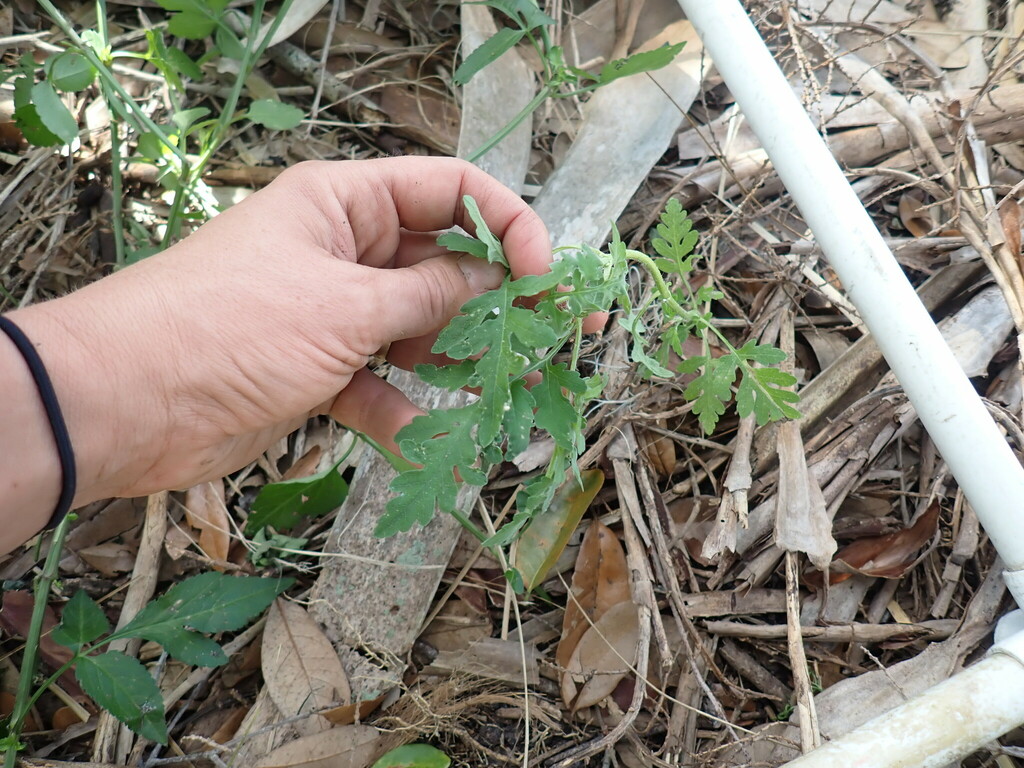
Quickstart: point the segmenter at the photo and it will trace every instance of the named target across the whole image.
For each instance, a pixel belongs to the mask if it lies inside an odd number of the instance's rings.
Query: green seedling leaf
[[[217,25],[216,19],[208,16],[197,10],[187,10],[182,12],[171,15],[167,29],[170,34],[187,39],[204,39],[212,34]]]
[[[322,516],[341,506],[347,496],[348,485],[338,472],[335,465],[324,471],[308,477],[267,484],[260,491],[252,505],[252,511],[246,524],[246,534],[250,536],[268,526],[280,531],[287,531],[304,519]]]
[[[581,473],[582,486],[573,478],[569,478],[558,488],[550,505],[538,513],[520,535],[516,549],[515,566],[521,575],[526,589],[532,591],[543,582],[565,548],[572,534],[604,483],[604,473],[599,470],[588,470]]]
[[[227,663],[228,657],[218,643],[200,633],[171,626],[156,626],[147,631],[147,639],[160,644],[172,657],[189,665],[207,667],[216,667]]]
[[[465,86],[476,73],[499,58],[506,52],[518,43],[526,35],[526,30],[504,27],[465,57],[462,63],[455,71],[453,81],[457,86]]]
[[[533,0],[483,0],[483,2],[473,4],[485,5],[503,14],[516,24],[526,29],[531,30],[541,27],[555,24],[555,19],[544,13]]]
[[[273,130],[291,130],[300,124],[305,115],[303,111],[292,105],[270,99],[263,99],[252,102],[246,114],[247,118],[253,122]]]
[[[432,746],[425,744],[408,744],[390,751],[375,762],[371,768],[447,768],[451,763],[450,758],[441,751]]]
[[[659,48],[634,54],[626,58],[614,60],[605,65],[598,76],[599,84],[604,85],[620,78],[640,73],[659,69],[669,64],[681,51],[686,43],[670,45],[666,43]]]
[[[54,88],[49,82],[44,81],[31,86],[31,99],[39,119],[45,128],[60,139],[64,144],[72,144],[78,136],[78,127],[77,122]]]
[[[137,660],[117,651],[110,651],[96,656],[85,656],[78,659],[75,667],[76,677],[83,690],[103,709],[109,712],[136,733],[155,742],[166,745],[168,737],[165,723],[162,696],[156,683],[142,664]]]
[[[139,157],[155,162],[171,152],[161,140],[153,133],[147,132],[142,134],[138,137],[136,150]]]
[[[96,53],[102,62],[106,63],[110,62],[112,50],[110,46],[99,33],[96,29],[85,29],[80,34],[83,42]]]
[[[40,147],[51,147],[62,143],[61,139],[50,131],[43,123],[34,104],[29,104],[15,109],[13,116],[16,124],[21,133],[30,144]]]
[[[456,364],[438,367],[430,364],[419,364],[414,367],[414,371],[424,381],[438,387],[451,391],[455,391],[467,386],[474,374],[476,367],[475,361],[463,360]]]
[[[397,496],[389,502],[374,531],[376,537],[385,538],[411,530],[415,525],[426,526],[432,519],[438,507],[449,511],[455,507],[458,487],[453,475],[450,481],[446,475],[434,476],[421,468],[400,473],[390,484],[390,491]]]
[[[203,73],[199,66],[181,49],[171,46],[164,49],[163,60],[179,74],[197,81],[203,79]]]
[[[242,61],[246,54],[246,49],[242,42],[232,30],[223,24],[219,24],[216,28],[215,33],[215,44],[217,48],[224,57],[236,61]]]
[[[531,391],[537,407],[535,420],[538,427],[546,430],[555,441],[556,445],[573,454],[580,452],[579,440],[583,423],[582,415],[571,398],[587,391],[588,383],[576,371],[568,369],[565,364],[547,365],[542,370],[542,379]]]
[[[486,259],[492,263],[498,263],[508,268],[509,264],[504,254],[501,242],[493,234],[484,220],[474,199],[467,194],[463,198],[464,207],[476,227],[475,236],[487,246]]]
[[[267,608],[275,598],[292,584],[292,579],[264,579],[253,577],[233,577],[213,571],[188,578],[172,587],[162,596],[151,602],[126,626],[114,633],[113,638],[140,637],[147,639],[166,638],[168,631],[187,628],[200,632],[212,633],[239,629]]]
[[[83,90],[91,85],[95,78],[96,72],[84,55],[73,51],[67,51],[54,58],[49,69],[49,80],[57,89],[67,92],[75,92]]]
[[[760,425],[784,418],[800,418],[800,413],[789,404],[799,401],[799,397],[796,393],[786,388],[794,385],[797,381],[792,375],[773,368],[746,369],[736,394],[737,413],[744,417],[753,414]]]
[[[85,592],[81,591],[75,593],[65,606],[62,615],[61,623],[52,631],[51,636],[56,642],[77,651],[80,647],[95,640],[110,629],[110,624],[102,610]]]
[[[767,366],[776,365],[784,361],[787,357],[783,351],[770,345],[758,345],[754,340],[750,340],[736,350],[736,355],[745,360]],[[791,379],[788,385],[795,384],[795,379],[787,374],[781,374],[785,378]],[[782,372],[774,370],[766,376],[773,376]]]
[[[486,244],[476,238],[453,232],[442,234],[437,239],[437,244],[451,251],[456,252],[467,253],[475,257],[482,259],[486,259],[488,254],[488,248]]]
[[[257,567],[271,566],[278,550],[302,550],[308,542],[307,538],[295,537],[290,537],[277,533],[268,532],[267,528],[255,533],[251,540],[252,548],[249,555],[249,560]]]
[[[205,107],[198,107],[190,109],[182,110],[173,114],[171,118],[172,123],[177,127],[182,135],[186,134],[193,124],[209,115],[211,111]],[[145,136],[153,136],[153,134],[145,134]]]
[[[672,197],[669,201],[656,229],[657,237],[652,239],[652,245],[657,253],[664,258],[655,260],[662,271],[684,277],[692,271],[693,252],[698,239],[698,233],[692,229],[692,223],[678,200]]]

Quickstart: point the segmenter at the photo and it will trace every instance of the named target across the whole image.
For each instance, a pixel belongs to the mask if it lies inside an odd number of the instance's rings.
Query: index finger
[[[475,228],[463,205],[463,195],[473,197],[490,229],[502,242],[514,277],[548,272],[552,257],[549,235],[540,217],[516,194],[474,165],[454,158],[410,157],[302,164],[319,178],[312,180],[320,209],[326,214],[324,223],[346,221],[350,224],[351,244],[360,262],[371,266],[385,266],[398,249],[400,230],[427,232],[446,229],[456,225],[474,233]]]

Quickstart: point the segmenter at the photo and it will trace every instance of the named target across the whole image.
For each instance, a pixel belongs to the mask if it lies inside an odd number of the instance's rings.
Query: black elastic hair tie
[[[74,453],[69,434],[51,380],[39,355],[32,343],[19,327],[6,317],[0,316],[0,329],[8,336],[18,349],[27,364],[36,385],[45,409],[55,441],[62,471],[61,492],[55,509],[44,530],[55,528],[65,517],[70,510],[76,491],[76,467]]]

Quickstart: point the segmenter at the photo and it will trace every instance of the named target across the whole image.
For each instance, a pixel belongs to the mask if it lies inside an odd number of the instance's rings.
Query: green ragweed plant
[[[419,365],[415,370],[423,379],[444,389],[478,388],[479,398],[462,408],[432,411],[416,418],[396,436],[404,458],[420,466],[402,471],[391,483],[393,497],[376,529],[381,537],[429,523],[438,508],[453,515],[489,547],[502,547],[515,539],[521,529],[550,504],[557,489],[566,481],[582,486],[577,460],[584,448],[584,413],[604,388],[600,375],[584,376],[577,371],[583,336],[583,320],[592,313],[609,311],[616,302],[621,309],[619,321],[632,336],[631,357],[645,377],[670,379],[682,373],[697,374],[684,391],[704,431],[710,434],[733,398],[740,416],[753,415],[759,423],[798,416],[793,376],[771,367],[785,359],[780,349],[750,341],[737,348],[718,330],[704,305],[722,296],[711,287],[690,290],[697,235],[678,201],[671,201],[662,215],[653,239],[654,257],[628,248],[615,233],[606,253],[586,245],[562,251],[547,275],[507,278],[499,288],[472,299],[440,334],[432,350],[453,360],[446,366]],[[483,487],[493,467],[525,451],[534,427],[550,434],[556,446],[545,472],[524,482],[513,519],[493,536],[487,538],[455,506],[460,481]],[[438,241],[447,248],[508,266],[499,241],[489,230],[472,198],[463,198],[477,235],[445,234]],[[650,299],[635,306],[629,300],[628,274],[633,264],[645,269],[654,284]],[[689,336],[697,336],[708,350],[712,336],[727,352],[717,358],[707,354],[684,358],[683,346]],[[662,326],[652,333],[644,322],[655,308]],[[528,388],[527,379],[538,375],[540,382]]]
[[[475,162],[500,142],[549,98],[572,98],[592,91],[615,80],[631,75],[659,69],[669,64],[681,51],[684,44],[665,45],[653,50],[640,52],[605,64],[599,72],[594,73],[566,64],[563,48],[552,43],[547,28],[555,24],[555,19],[542,12],[534,0],[483,0],[479,4],[487,6],[500,13],[510,25],[503,28],[468,55],[454,73],[453,82],[459,86],[467,84],[475,74],[525,39],[536,52],[542,64],[541,88],[531,101],[511,120],[469,158],[470,162]]]

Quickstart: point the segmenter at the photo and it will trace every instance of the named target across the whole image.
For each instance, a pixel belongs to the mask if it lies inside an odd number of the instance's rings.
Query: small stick
[[[797,570],[797,554],[787,551],[785,556],[786,568],[787,621],[788,637],[788,649],[795,685],[796,705],[800,718],[801,749],[806,754],[821,745],[821,737],[807,667],[800,622],[799,594]]]

